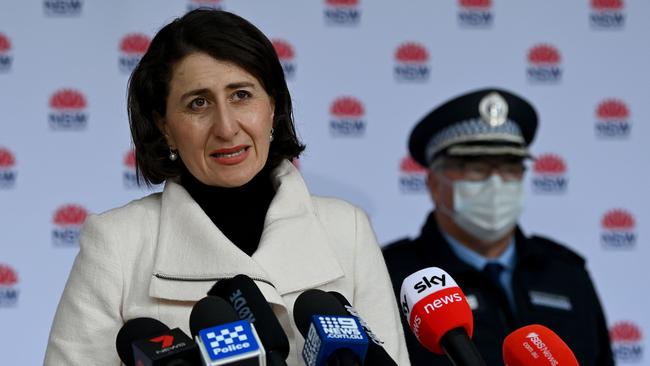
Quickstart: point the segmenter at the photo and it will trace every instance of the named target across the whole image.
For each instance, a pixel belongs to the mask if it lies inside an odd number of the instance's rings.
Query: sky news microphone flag
[[[400,295],[401,306],[409,325],[415,336],[422,345],[430,351],[437,354],[446,354],[454,365],[486,365],[470,338],[473,333],[473,318],[471,309],[463,292],[450,275],[440,268],[434,267],[429,267],[416,272],[405,278],[402,284]]]
[[[510,334],[504,339],[503,346],[503,355],[505,366],[580,366],[572,351],[568,346],[557,334],[547,327],[537,324],[533,324],[519,328]]]

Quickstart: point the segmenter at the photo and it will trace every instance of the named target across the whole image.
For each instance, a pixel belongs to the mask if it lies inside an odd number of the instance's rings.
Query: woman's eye
[[[194,110],[200,109],[206,106],[207,102],[205,98],[196,98],[190,103],[190,107],[193,111]]]
[[[252,95],[247,91],[243,90],[238,90],[240,91],[236,91],[233,95],[233,99],[236,101],[239,100],[243,100],[248,98]]]

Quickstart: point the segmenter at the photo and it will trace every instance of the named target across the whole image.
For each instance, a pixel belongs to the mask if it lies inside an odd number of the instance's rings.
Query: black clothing
[[[505,336],[524,325],[539,324],[546,326],[559,335],[573,351],[581,365],[590,366],[614,365],[607,327],[600,303],[582,258],[563,246],[541,237],[526,237],[518,228],[515,235],[516,249],[516,263],[512,278],[512,285],[515,310],[511,309],[505,293],[484,274],[462,261],[456,256],[439,230],[434,213],[431,213],[418,238],[400,240],[385,247],[383,251],[397,299],[404,278],[421,269],[434,266],[447,271],[460,287],[468,298],[474,298],[478,304],[473,310],[474,322],[473,340],[488,365],[503,365],[502,344]],[[413,365],[451,365],[446,356],[434,355],[421,346],[413,335],[403,315],[402,320],[411,361]]]
[[[228,188],[207,186],[188,173],[184,174],[181,179],[181,183],[217,227],[223,232],[226,237],[244,252],[250,256],[257,250],[263,230],[266,213],[275,194],[270,178],[270,168],[263,168],[252,180],[240,187]]]

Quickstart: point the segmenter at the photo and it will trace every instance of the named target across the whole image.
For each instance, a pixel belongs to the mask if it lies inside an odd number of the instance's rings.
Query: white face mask
[[[494,174],[489,178],[482,181],[475,181],[461,180],[453,182],[453,197],[454,207],[453,212],[445,212],[452,218],[456,224],[474,237],[486,242],[493,242],[501,239],[515,227],[518,218],[523,209],[523,181],[514,181],[504,182],[498,174]],[[443,211],[449,211],[443,207]]]

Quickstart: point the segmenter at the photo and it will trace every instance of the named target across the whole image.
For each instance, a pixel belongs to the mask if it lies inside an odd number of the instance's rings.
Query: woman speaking
[[[304,148],[294,132],[291,100],[282,69],[271,43],[255,26],[231,13],[214,10],[195,10],[163,27],[156,35],[129,80],[128,109],[139,178],[148,184],[165,183],[162,191],[87,219],[80,240],[80,248],[54,318],[45,359],[45,365],[119,365],[114,345],[116,335],[126,320],[147,316],[188,332],[188,318],[193,305],[218,281],[243,274],[253,278],[278,317],[290,341],[289,365],[298,365],[302,343],[292,316],[294,300],[305,290],[314,288],[340,292],[351,302],[384,343],[384,348],[400,366],[409,363],[397,309],[383,259],[368,219],[362,211],[341,200],[311,196],[301,176],[291,162]]]

